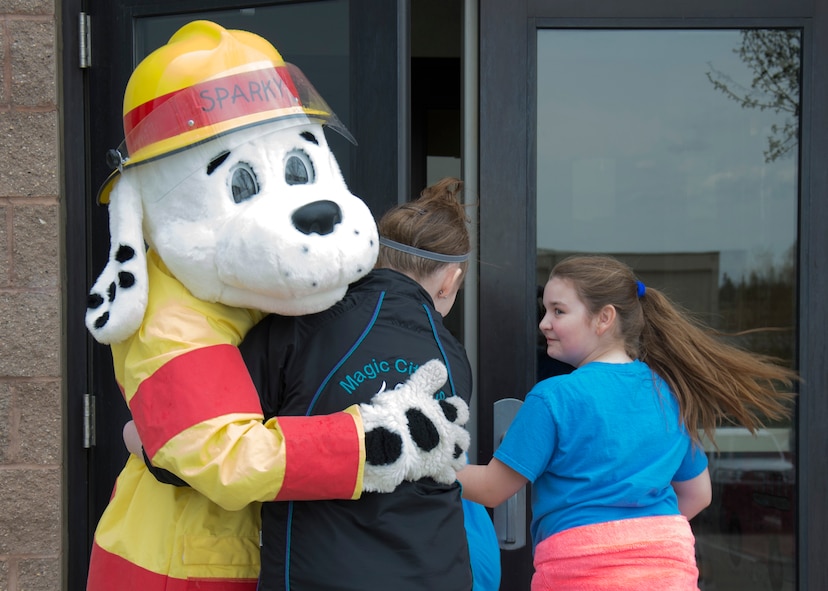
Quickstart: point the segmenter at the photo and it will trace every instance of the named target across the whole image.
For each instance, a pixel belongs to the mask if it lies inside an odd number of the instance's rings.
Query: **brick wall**
[[[0,591],[56,590],[61,588],[62,521],[61,512],[62,471],[61,286],[61,226],[59,172],[56,29],[54,0],[0,0]]]

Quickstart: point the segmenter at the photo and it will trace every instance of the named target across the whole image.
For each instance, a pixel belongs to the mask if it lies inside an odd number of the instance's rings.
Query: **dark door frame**
[[[65,549],[65,581],[68,589],[84,589],[91,541],[88,530],[89,512],[88,452],[84,447],[83,408],[83,394],[88,391],[88,340],[83,336],[85,332],[84,317],[87,290],[86,259],[87,213],[84,205],[88,191],[85,150],[85,141],[87,114],[85,95],[85,75],[79,64],[79,14],[83,8],[83,0],[65,0],[60,6],[58,33],[60,89],[59,106],[60,111],[61,179],[63,190],[61,197],[62,217],[64,221],[63,295],[62,310],[64,340],[62,346],[65,356],[63,430],[64,533],[61,546]]]
[[[66,361],[65,384],[64,488],[66,573],[67,590],[84,590],[94,527],[109,498],[113,479],[123,465],[127,454],[120,444],[120,430],[128,415],[115,386],[109,350],[93,341],[84,326],[87,293],[108,254],[107,209],[94,205],[95,190],[108,173],[101,147],[116,147],[122,138],[120,112],[122,93],[132,69],[133,20],[139,16],[181,14],[242,7],[231,0],[63,0],[59,16],[61,140],[64,220],[66,224],[63,309]],[[346,173],[350,189],[364,200],[377,216],[396,203],[410,185],[408,101],[410,82],[408,32],[410,0],[377,3],[370,0],[349,0],[351,41],[350,55],[353,80],[348,127],[360,143]],[[97,445],[84,447],[83,402],[85,393],[96,394]],[[92,65],[86,70],[79,69],[79,15],[83,11],[90,15]],[[275,5],[291,0],[247,0],[244,7]],[[94,106],[103,100],[114,106],[104,112]]]
[[[536,374],[533,346],[536,330],[534,293],[535,227],[534,103],[536,74],[534,58],[536,31],[539,27],[689,28],[702,27],[795,26],[803,29],[803,56],[799,254],[799,362],[803,381],[798,407],[798,588],[802,591],[819,591],[828,588],[828,565],[822,555],[822,533],[828,529],[828,505],[824,502],[828,481],[828,431],[824,426],[828,420],[828,376],[823,368],[828,341],[823,327],[828,326],[828,276],[821,267],[828,258],[828,173],[824,164],[828,159],[828,41],[828,3],[820,0],[688,0],[668,3],[660,0],[627,0],[620,2],[601,0],[492,0],[480,3],[480,200],[485,206],[480,208],[480,340],[478,388],[481,462],[492,456],[492,404],[499,398],[528,392]],[[504,552],[504,589],[529,589],[531,557],[527,552]],[[509,347],[502,347],[503,335],[509,335]]]

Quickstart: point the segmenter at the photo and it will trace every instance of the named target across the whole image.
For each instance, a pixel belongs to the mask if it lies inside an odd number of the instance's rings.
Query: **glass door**
[[[537,288],[556,259],[573,252],[608,253],[627,260],[643,277],[745,347],[777,356],[796,367],[802,377],[792,420],[770,425],[755,438],[733,427],[718,432],[719,454],[709,450],[716,486],[714,504],[695,520],[703,588],[823,590],[828,582],[821,535],[828,523],[828,506],[824,502],[828,374],[825,365],[828,284],[823,270],[828,251],[828,181],[824,164],[828,155],[828,14],[811,0],[675,0],[628,0],[624,2],[537,0],[492,0],[480,3],[480,111],[479,152],[480,220],[478,397],[480,401],[478,461],[487,461],[497,444],[490,433],[500,399],[523,398],[539,377],[567,369],[552,366],[538,350]],[[529,590],[533,570],[531,547],[502,550],[503,591]]]
[[[657,288],[744,348],[783,359],[790,366],[796,366],[796,313],[801,47],[800,29],[539,29],[537,34],[536,267],[538,285],[543,285],[554,263],[571,253],[606,253],[627,262],[646,285]],[[791,420],[769,425],[755,436],[738,427],[721,427],[707,449],[714,490],[713,504],[693,521],[702,589],[793,591],[796,587],[796,552],[795,423]],[[542,344],[538,365],[538,380],[560,370],[547,362]]]

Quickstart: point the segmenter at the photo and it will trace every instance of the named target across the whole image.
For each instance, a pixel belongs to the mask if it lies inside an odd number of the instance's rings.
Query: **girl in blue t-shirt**
[[[790,389],[797,375],[767,357],[749,353],[715,339],[670,302],[662,293],[639,282],[629,267],[610,257],[582,256],[565,259],[554,268],[543,292],[544,316],[538,327],[546,338],[548,356],[576,367],[574,372],[541,381],[531,390],[493,459],[487,466],[468,466],[458,473],[464,497],[494,508],[531,481],[535,572],[531,590],[577,591],[641,590],[657,581],[659,589],[698,590],[693,537],[688,521],[711,502],[711,485],[699,430],[713,440],[715,427],[723,421],[736,422],[755,432],[765,418],[777,419],[787,414],[793,394],[778,389],[781,383]]]

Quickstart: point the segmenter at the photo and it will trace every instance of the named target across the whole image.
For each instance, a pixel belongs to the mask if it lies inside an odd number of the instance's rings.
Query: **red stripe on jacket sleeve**
[[[149,457],[153,457],[158,450],[173,437],[193,425],[224,415],[238,413],[262,414],[259,397],[238,349],[234,346],[222,344],[195,349],[176,357],[162,366],[140,384],[130,403],[130,409],[142,438],[143,445]]]
[[[344,412],[329,415],[304,417],[278,416],[278,424],[283,433],[287,451],[285,475],[282,487],[274,500],[288,499],[293,500],[354,499],[356,483],[361,465],[360,435],[352,416]]]

